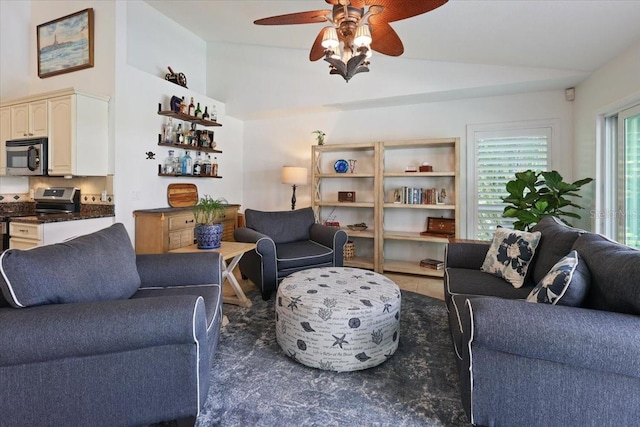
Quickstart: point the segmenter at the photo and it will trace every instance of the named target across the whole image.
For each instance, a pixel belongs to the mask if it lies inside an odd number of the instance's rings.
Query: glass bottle
[[[215,105],[213,107],[212,105],[211,120],[213,121],[217,121],[217,113]]]
[[[185,150],[185,154],[184,155],[181,159],[181,174],[184,175],[191,175],[192,173],[192,159],[189,154],[189,150]]]
[[[184,144],[184,136],[183,132],[182,123],[179,123],[176,130],[176,135],[175,142],[178,144]]]
[[[169,154],[164,163],[164,173],[166,174],[170,174],[174,175],[179,173],[179,160],[174,155],[174,150],[169,150]]]
[[[205,120],[209,120],[209,116],[210,117],[208,112],[208,108],[209,107],[205,106],[205,110],[202,116],[203,119]]]
[[[185,100],[184,96],[182,96],[182,100],[180,106],[180,113],[185,114],[189,113],[188,112],[188,108],[186,103]]]
[[[188,113],[190,116],[194,116],[195,114],[195,110],[194,99],[192,96],[191,99],[190,103],[188,107]]]
[[[206,176],[211,176],[211,172],[212,166],[211,155],[210,157],[209,153],[203,161],[201,172],[201,175]]]
[[[200,108],[200,104],[198,101],[195,111],[195,116],[199,118],[202,118],[202,110]]]
[[[217,157],[214,157],[214,159],[212,163],[211,172],[211,176],[218,176],[218,168]]]
[[[202,175],[202,159],[201,152],[197,150],[195,160],[193,164],[193,175],[198,176]]]
[[[165,126],[165,137],[164,141],[166,144],[170,144],[174,143],[175,137],[173,125],[171,116],[170,118],[169,116],[167,124]]]

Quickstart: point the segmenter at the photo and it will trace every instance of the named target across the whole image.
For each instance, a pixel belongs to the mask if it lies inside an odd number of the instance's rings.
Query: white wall
[[[168,184],[175,182],[197,184],[199,195],[209,194],[214,197],[224,197],[231,203],[241,203],[242,176],[241,171],[242,147],[242,127],[240,122],[226,116],[224,104],[193,90],[187,89],[164,80],[164,72],[156,72],[166,66],[167,57],[183,68],[173,70],[184,72],[188,78],[188,84],[206,81],[206,71],[202,64],[191,59],[206,56],[206,45],[192,34],[143,2],[116,2],[118,21],[118,57],[116,61],[116,105],[115,154],[117,161],[115,165],[114,186],[116,194],[116,220],[124,223],[132,236],[135,231],[133,210],[164,207],[168,206],[166,193]],[[218,155],[220,179],[198,178],[170,178],[157,176],[158,166],[168,155],[168,149],[157,145],[158,135],[167,119],[156,114],[159,102],[168,111],[170,98],[174,95],[192,97],[203,106],[217,105],[218,121],[224,126],[213,128],[218,147],[223,153]],[[130,32],[132,28],[149,28],[147,23],[153,23],[153,28],[161,28],[164,33],[164,37],[154,37],[139,31]],[[189,49],[175,49],[168,51],[171,46],[164,45],[165,38],[172,38],[176,47],[191,45]],[[155,152],[155,160],[147,160],[146,151]],[[176,154],[182,155],[183,150],[177,149]],[[195,152],[191,150],[191,156],[195,159]]]
[[[574,154],[574,176],[578,179],[588,177],[596,178],[597,183],[584,187],[584,199],[580,201],[586,208],[584,212],[588,212],[592,209],[597,209],[595,191],[597,187],[602,188],[602,181],[597,172],[597,156],[598,148],[602,143],[602,135],[598,133],[598,123],[604,115],[611,114],[633,105],[640,103],[640,41],[632,46],[626,51],[596,71],[587,79],[576,87],[574,130],[575,135]],[[595,219],[586,213],[580,222],[579,226],[589,229],[595,229]]]
[[[471,124],[502,123],[534,120],[557,119],[560,123],[560,136],[558,141],[554,141],[554,155],[550,165],[568,179],[572,178],[572,103],[565,101],[563,91],[551,91],[524,94],[418,104],[405,106],[288,116],[275,119],[245,121],[244,192],[245,207],[268,210],[288,209],[291,192],[291,187],[280,183],[280,173],[282,165],[290,165],[311,167],[311,147],[315,142],[312,130],[321,129],[327,133],[326,144],[446,137],[459,137],[461,141],[461,153],[466,151],[466,127]],[[297,195],[298,207],[310,206],[311,186],[298,188]],[[466,165],[464,157],[461,165],[463,183],[466,179]],[[466,230],[466,224],[462,223],[461,230]],[[464,206],[464,196],[461,201]]]

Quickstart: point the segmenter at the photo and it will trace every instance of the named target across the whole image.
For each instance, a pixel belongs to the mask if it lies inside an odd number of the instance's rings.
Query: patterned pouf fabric
[[[287,356],[307,366],[339,372],[366,369],[376,366],[388,359],[397,350],[400,330],[401,294],[397,284],[380,274],[362,269],[340,267],[325,267],[299,271],[285,278],[278,287],[276,305],[276,340]]]

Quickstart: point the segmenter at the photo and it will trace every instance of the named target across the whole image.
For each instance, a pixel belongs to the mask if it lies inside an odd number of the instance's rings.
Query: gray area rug
[[[276,341],[274,314],[274,298],[266,302],[261,299],[257,291],[248,293],[254,304],[250,309],[225,304],[224,311],[230,323],[223,328],[212,371],[211,386],[204,408],[196,422],[197,427],[228,426],[469,426],[461,405],[453,350],[450,340],[444,302],[422,295],[402,290],[402,304],[400,338],[398,350],[389,360],[376,367],[361,371],[340,373],[309,368],[294,361],[283,353]]]

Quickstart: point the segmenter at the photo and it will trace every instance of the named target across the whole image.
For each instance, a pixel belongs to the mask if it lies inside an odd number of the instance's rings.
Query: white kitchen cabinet
[[[47,100],[40,100],[11,106],[11,139],[46,137],[48,130],[48,125]]]
[[[114,217],[104,217],[79,220],[45,223],[22,223],[18,221],[12,221],[9,223],[10,249],[24,249],[61,242],[106,228],[114,223]]]
[[[73,93],[48,100],[49,130],[49,175],[102,176],[108,175],[109,170],[108,112],[108,99],[80,93]]]
[[[69,88],[56,91],[38,94],[2,102],[0,106],[1,114],[2,138],[13,139],[48,137],[48,174],[54,176],[104,176],[114,173],[110,168],[109,113],[109,98],[85,93]],[[0,163],[0,174],[5,174],[6,167]],[[2,163],[6,162],[4,152],[2,151]],[[7,110],[10,118],[4,117]],[[1,150],[6,149],[3,144]]]
[[[6,146],[5,144],[7,140],[11,139],[11,111],[10,107],[2,107],[0,110],[0,175],[2,176],[6,175]]]

